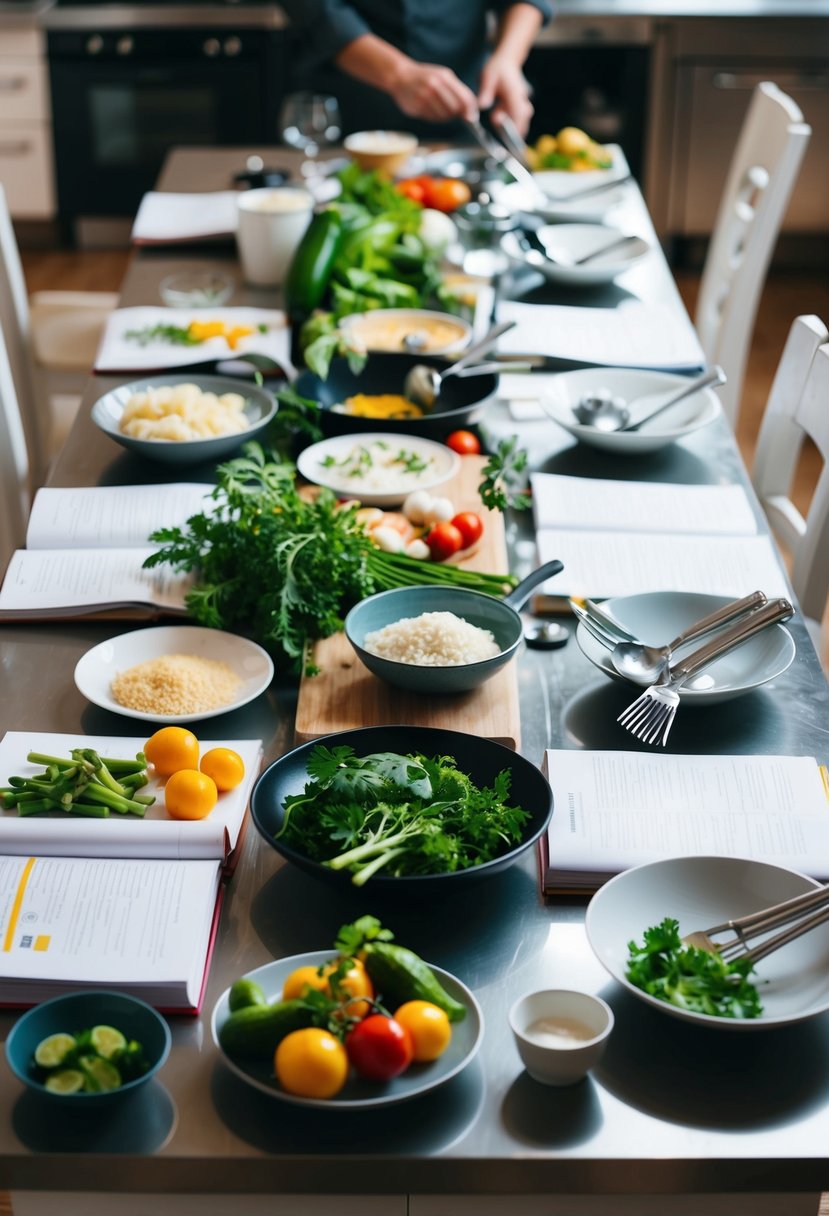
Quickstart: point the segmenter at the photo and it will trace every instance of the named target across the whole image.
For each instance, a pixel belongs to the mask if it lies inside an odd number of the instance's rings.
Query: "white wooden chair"
[[[811,133],[798,106],[771,81],[757,84],[733,155],[701,279],[695,323],[708,363],[722,365],[729,380],[718,392],[728,419],[734,427],[739,408],[747,355],[759,299],[784,213]]]
[[[5,570],[12,552],[23,545],[30,501],[29,492],[29,469],[28,450],[7,350],[0,330],[0,579]]]
[[[58,399],[66,396],[80,398],[93,365],[101,332],[108,315],[117,304],[116,293],[49,291],[35,293],[29,301],[16,240],[3,190],[0,185],[0,318],[21,410],[30,457],[30,475],[35,486],[41,484],[52,456],[61,444],[67,428],[57,411]]]
[[[792,557],[792,583],[816,646],[820,638],[820,624],[829,598],[829,330],[816,316],[795,318],[775,377],[759,435],[752,480],[773,532]],[[808,435],[821,455],[824,464],[805,519],[789,497],[803,442]]]

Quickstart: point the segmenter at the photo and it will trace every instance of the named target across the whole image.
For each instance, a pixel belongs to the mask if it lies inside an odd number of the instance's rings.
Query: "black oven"
[[[193,28],[95,28],[51,30],[48,37],[58,201],[60,219],[70,221],[80,216],[126,216],[133,215],[144,192],[152,188],[167,151],[175,145],[246,145],[276,142],[279,103],[286,90],[285,39],[284,31],[239,27],[204,27],[194,23]]]

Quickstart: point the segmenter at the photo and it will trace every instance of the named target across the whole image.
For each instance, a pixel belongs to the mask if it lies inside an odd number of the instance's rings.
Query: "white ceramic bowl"
[[[719,658],[678,690],[681,703],[689,705],[708,705],[733,699],[774,679],[787,670],[795,657],[795,643],[783,624],[776,624],[756,634],[730,653]],[[731,597],[685,592],[653,592],[630,596],[610,598],[602,603],[602,608],[640,640],[652,645],[661,645],[670,641],[687,627],[730,601]],[[630,684],[613,667],[608,650],[579,623],[576,632],[577,641],[584,655],[606,675],[641,691],[641,686]],[[709,639],[701,639],[695,646]]]
[[[528,262],[515,231],[506,233],[502,240],[502,248],[513,263],[539,270],[550,282],[579,287],[607,284],[644,259],[651,251],[651,245],[641,237],[633,236],[629,242],[617,248],[616,243],[628,235],[620,229],[598,224],[563,223],[539,228],[537,236],[550,255],[546,260],[541,257]],[[594,255],[585,265],[568,265],[569,260]],[[608,253],[601,252],[607,246]]]
[[[417,138],[409,133],[384,130],[372,130],[353,133],[345,138],[343,145],[346,152],[355,159],[362,169],[366,171],[375,170],[387,176],[391,176],[398,172],[417,149]]]
[[[431,440],[403,433],[361,433],[334,436],[310,446],[297,457],[298,472],[307,480],[330,489],[340,497],[357,499],[365,506],[393,506],[401,504],[410,492],[416,489],[431,490],[446,482],[457,472],[460,462],[459,457],[445,445]],[[431,466],[418,481],[399,482],[379,488],[370,477],[344,477],[338,473],[331,462],[341,462],[357,449],[370,446],[377,443],[386,444],[390,452],[406,451],[429,461]]]
[[[172,464],[192,464],[221,460],[238,450],[244,442],[261,437],[277,411],[277,399],[264,388],[228,377],[204,375],[194,370],[189,373],[171,373],[153,376],[120,385],[97,400],[92,408],[92,418],[98,427],[124,448],[146,458]],[[245,399],[244,411],[249,420],[249,427],[243,432],[200,439],[180,441],[134,438],[121,432],[119,426],[126,404],[133,395],[146,389],[177,385],[183,383],[194,383],[203,391],[220,395],[231,392],[241,394]]]
[[[519,1054],[527,1070],[534,1079],[544,1084],[555,1086],[571,1085],[583,1079],[587,1072],[597,1064],[606,1047],[614,1022],[612,1010],[603,1000],[589,994],[572,990],[555,989],[533,992],[522,997],[511,1007],[509,1021]],[[549,1033],[554,1026],[559,1033]]]
[[[572,408],[582,398],[606,388],[612,395],[636,402],[637,416],[641,397],[641,411],[657,409],[660,401],[683,388],[689,380],[686,376],[667,372],[608,367],[604,368],[588,368],[556,375],[540,401],[547,415],[581,442],[598,449],[620,455],[638,456],[660,450],[714,421],[722,411],[717,392],[709,387],[696,392],[635,432],[607,432],[578,422]]]
[[[586,928],[591,947],[607,972],[638,999],[668,1015],[697,1024],[729,1030],[761,1030],[802,1021],[829,1010],[829,923],[823,924],[758,963],[754,978],[765,1012],[757,1019],[728,1019],[681,1009],[644,992],[626,979],[629,940],[641,941],[645,930],[668,917],[678,920],[680,936],[762,909],[820,886],[816,881],[790,869],[760,861],[728,857],[686,856],[645,864],[617,875],[594,895],[587,909]]]
[[[600,222],[616,207],[627,199],[628,183],[620,181],[618,186],[609,185],[615,180],[628,178],[628,167],[621,149],[610,147],[614,162],[609,169],[574,172],[566,170],[541,170],[533,174],[536,182],[547,199],[541,202],[519,182],[512,182],[502,185],[495,184],[492,191],[497,200],[512,209],[532,213],[551,221]],[[600,185],[609,187],[596,194],[579,197],[582,192]]]
[[[251,701],[268,687],[273,677],[274,669],[271,658],[261,647],[246,639],[225,631],[186,625],[175,625],[136,630],[105,641],[86,652],[76,665],[74,678],[77,688],[90,702],[114,713],[136,719],[168,725],[202,720],[230,712]],[[139,711],[124,707],[114,699],[111,689],[113,677],[140,663],[166,655],[183,653],[225,662],[239,676],[241,681],[231,702],[212,710],[186,715],[169,715]]]
[[[371,351],[402,352],[409,353],[400,335],[423,333],[428,338],[431,328],[437,325],[451,327],[455,332],[444,341],[436,341],[422,347],[422,353],[433,355],[459,352],[469,344],[472,334],[472,327],[468,322],[451,314],[428,310],[399,308],[395,309],[379,309],[348,315],[340,320],[339,328],[356,348]],[[388,335],[385,341],[381,340],[384,328]]]

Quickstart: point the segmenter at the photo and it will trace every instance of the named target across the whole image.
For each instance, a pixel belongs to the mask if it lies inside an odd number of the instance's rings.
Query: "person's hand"
[[[454,118],[475,119],[478,113],[478,104],[474,94],[455,74],[451,69],[438,65],[421,63],[410,60],[400,70],[391,94],[400,109],[409,116],[435,121],[446,121]]]
[[[520,67],[510,60],[493,54],[482,70],[479,88],[478,103],[482,111],[494,106],[492,117],[496,119],[505,114],[511,118],[521,135],[526,136],[534,110],[529,97],[528,84]]]

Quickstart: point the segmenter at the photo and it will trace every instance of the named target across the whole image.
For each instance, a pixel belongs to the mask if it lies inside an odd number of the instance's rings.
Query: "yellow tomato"
[[[403,1005],[395,1012],[394,1017],[410,1033],[414,1047],[414,1060],[418,1062],[426,1062],[435,1060],[445,1051],[451,1039],[451,1027],[447,1014],[441,1009],[429,1002],[421,1000],[411,1000]]]
[[[289,974],[283,985],[282,1000],[289,1000],[296,999],[303,996],[307,988],[327,992],[328,988],[327,978],[319,973],[317,967],[310,965],[297,968]]]
[[[214,748],[205,753],[199,764],[200,771],[213,779],[219,792],[229,791],[237,787],[243,779],[245,774],[244,762],[238,753],[228,748]]]
[[[556,138],[557,146],[557,151],[565,155],[574,155],[588,150],[592,142],[590,138],[583,130],[573,127],[565,127],[559,131]]]
[[[361,1018],[367,1015],[371,1008],[369,1002],[374,996],[373,985],[362,962],[356,959],[340,981],[338,995],[354,1002],[348,1004],[347,1015]],[[282,999],[287,1000],[301,997],[307,987],[332,995],[329,978],[338,965],[335,961],[326,965],[321,975],[316,967],[310,965],[297,968],[286,979],[283,986]]]
[[[190,731],[178,726],[170,726],[159,729],[146,743],[144,749],[146,758],[153,766],[158,776],[167,777],[181,769],[194,769],[198,768],[199,744],[195,735]]]
[[[554,136],[547,134],[539,137],[537,141],[534,149],[538,157],[545,157],[557,151],[557,142]]]
[[[274,1059],[274,1070],[280,1085],[289,1093],[303,1097],[322,1099],[332,1098],[343,1088],[348,1074],[348,1059],[345,1048],[341,1042],[328,1032],[317,1028],[309,1027],[289,1033],[278,1045]]]
[[[198,820],[207,817],[215,806],[218,799],[218,793],[215,782],[208,776],[194,769],[181,769],[171,775],[165,786],[165,806],[170,817],[179,820]]]

